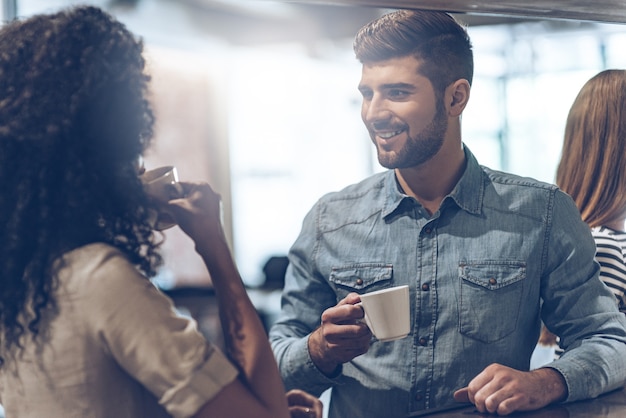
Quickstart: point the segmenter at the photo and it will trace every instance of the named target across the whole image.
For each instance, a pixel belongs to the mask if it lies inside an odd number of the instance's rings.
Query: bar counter
[[[594,399],[563,404],[551,405],[536,411],[520,412],[509,415],[506,417],[541,418],[626,418],[626,388],[621,388]],[[472,406],[466,406],[459,408],[445,411],[428,413],[427,410],[417,414],[412,414],[411,417],[448,418],[465,418],[494,417],[497,415],[480,413]]]

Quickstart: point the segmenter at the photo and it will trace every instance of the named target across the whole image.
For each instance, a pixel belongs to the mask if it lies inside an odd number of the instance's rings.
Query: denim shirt
[[[549,366],[561,372],[568,387],[568,401],[592,397],[622,385],[626,378],[626,320],[617,309],[614,296],[599,279],[599,265],[594,261],[595,243],[571,198],[555,186],[481,167],[466,147],[466,167],[461,179],[432,216],[414,199],[401,192],[393,170],[377,174],[341,191],[323,196],[305,217],[302,230],[289,253],[290,264],[283,293],[281,315],[270,331],[270,339],[286,388],[301,388],[317,395],[332,386],[329,418],[404,417],[410,412],[453,404],[453,392],[465,386],[490,363],[498,363],[520,370],[529,370],[530,357],[538,339],[541,320],[559,336],[565,354]],[[343,365],[340,374],[329,379],[313,363],[307,349],[308,335],[320,325],[321,314],[351,292],[364,293],[404,284],[410,287],[411,331],[407,338],[390,342],[373,341],[368,352]]]

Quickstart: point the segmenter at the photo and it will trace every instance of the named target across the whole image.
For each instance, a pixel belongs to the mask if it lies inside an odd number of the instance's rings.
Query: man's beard
[[[448,124],[447,116],[442,106],[438,106],[437,111],[431,123],[414,137],[411,137],[407,131],[408,138],[402,149],[396,153],[389,153],[383,152],[377,145],[378,160],[383,167],[391,169],[415,167],[420,165],[428,161],[439,152],[443,144]]]

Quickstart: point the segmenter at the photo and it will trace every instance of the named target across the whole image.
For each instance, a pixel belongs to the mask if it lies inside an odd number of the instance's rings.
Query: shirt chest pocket
[[[499,340],[514,332],[517,326],[526,275],[526,264],[521,261],[480,261],[476,262],[463,262],[459,264],[460,285],[459,330],[461,334],[487,343],[491,343]]]
[[[355,292],[361,294],[392,286],[393,270],[392,264],[378,263],[356,263],[339,267],[333,267],[330,274],[329,281],[333,287],[337,296],[337,301],[343,299],[348,293]]]

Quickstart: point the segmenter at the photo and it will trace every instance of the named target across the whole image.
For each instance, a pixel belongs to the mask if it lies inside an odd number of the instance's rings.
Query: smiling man
[[[430,81],[419,73],[419,62],[413,57],[403,57],[375,63],[365,64],[363,68],[363,74],[359,90],[363,96],[362,117],[377,149],[380,162],[385,167],[405,168],[420,165],[435,156],[442,147],[448,124],[448,119],[442,101],[436,99],[434,90]]]
[[[302,387],[316,394],[332,387],[329,417],[403,417],[414,411],[443,407],[459,401],[473,402],[478,410],[501,414],[540,408],[550,403],[594,397],[622,385],[626,377],[626,324],[609,290],[599,281],[594,241],[571,198],[552,185],[482,167],[461,139],[461,115],[469,100],[473,71],[471,43],[465,29],[446,13],[427,11],[396,11],[366,25],[356,36],[354,52],[363,65],[359,89],[362,95],[362,119],[375,146],[380,164],[390,169],[320,199],[305,218],[302,231],[290,251],[281,318],[271,329],[270,339],[287,387]],[[407,338],[390,342],[377,341],[363,322],[359,294],[405,284],[410,287],[411,331]],[[565,355],[542,369],[529,371],[530,358],[539,334],[541,320],[560,337]]]

